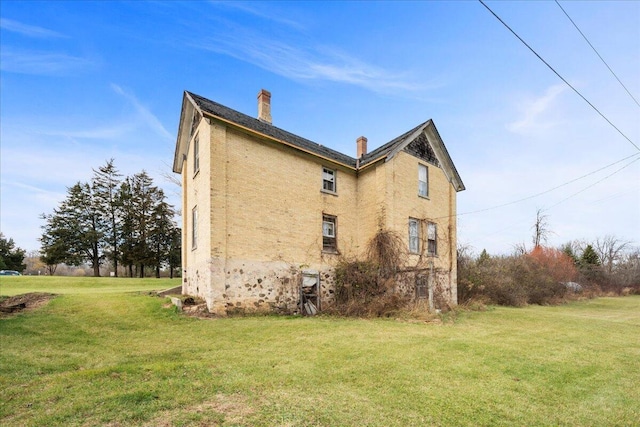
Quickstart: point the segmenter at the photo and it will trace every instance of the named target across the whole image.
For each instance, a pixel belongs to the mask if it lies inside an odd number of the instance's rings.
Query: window
[[[427,251],[428,255],[437,255],[437,224],[429,222],[427,225]]]
[[[413,218],[409,218],[409,253],[419,253],[420,248],[419,239],[419,220]]]
[[[323,243],[323,251],[328,252],[337,252],[336,235],[336,217],[329,215],[323,215],[322,229]]]
[[[197,206],[192,209],[192,231],[191,235],[192,239],[192,249],[196,249],[197,248],[198,228],[198,213]]]
[[[418,192],[419,196],[424,197],[428,197],[428,170],[426,165],[418,164],[418,179],[419,183]]]
[[[194,158],[193,156],[194,161],[193,165],[194,169],[194,176],[199,170],[199,137],[197,134],[194,140]]]
[[[323,183],[322,190],[325,191],[334,193],[337,192],[336,185],[336,171],[325,167],[323,167]]]

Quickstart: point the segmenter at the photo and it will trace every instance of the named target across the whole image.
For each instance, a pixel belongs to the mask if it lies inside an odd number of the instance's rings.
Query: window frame
[[[327,253],[338,253],[337,242],[337,217],[333,215],[323,214],[322,215],[322,252]],[[331,224],[333,235],[325,234],[325,224]]]
[[[418,165],[418,193],[419,197],[429,198],[429,171],[427,165],[420,163]],[[421,173],[424,169],[424,181],[422,178]]]
[[[408,246],[410,254],[420,254],[420,220],[410,217],[408,223]],[[412,234],[412,225],[414,225],[413,230],[415,230],[415,234]]]
[[[437,247],[437,224],[433,222],[427,222],[427,255],[432,256],[438,256]]]
[[[198,207],[197,205],[192,208],[191,225],[191,249],[193,250],[197,249],[198,245]]]
[[[327,193],[333,194],[337,194],[337,170],[322,165],[322,184],[321,191]],[[332,180],[326,180],[324,175],[328,173],[332,175]],[[326,189],[326,183],[330,183],[333,189]]]
[[[199,134],[196,134],[194,138],[194,143],[193,160],[194,176],[197,175],[200,169],[199,165]]]

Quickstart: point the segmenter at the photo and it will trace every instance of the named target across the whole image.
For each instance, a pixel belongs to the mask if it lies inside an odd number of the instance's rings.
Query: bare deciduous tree
[[[599,257],[602,264],[608,274],[611,274],[616,263],[621,260],[626,250],[631,248],[631,241],[623,240],[612,235],[607,235],[602,238],[597,238],[593,245],[594,248]]]
[[[549,226],[548,219],[548,215],[544,214],[542,209],[537,209],[536,214],[536,218],[534,226],[531,228],[534,230],[533,239],[533,243],[535,248],[539,247],[542,243],[546,242],[548,237],[551,233]]]

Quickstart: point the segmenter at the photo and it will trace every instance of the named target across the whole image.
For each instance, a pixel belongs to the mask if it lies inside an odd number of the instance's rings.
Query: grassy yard
[[[203,320],[185,317],[164,306],[164,299],[131,292],[165,288],[180,282],[128,279],[0,278],[1,295],[38,291],[62,294],[43,308],[0,321],[0,425],[217,426],[546,426],[640,426],[640,297],[605,298],[556,307],[494,308],[484,312],[461,312],[455,321],[441,325],[409,323],[392,320],[349,320],[333,318],[257,317]]]

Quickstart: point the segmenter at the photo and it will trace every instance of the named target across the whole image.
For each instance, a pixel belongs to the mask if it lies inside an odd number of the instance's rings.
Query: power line
[[[637,105],[640,107],[640,104],[623,83],[618,77],[608,64],[603,58],[581,30],[560,4],[557,0],[555,0],[556,3],[567,17],[581,35],[608,69]]]
[[[636,153],[626,157],[576,178],[565,182],[552,188],[546,190],[526,197],[509,202],[494,206],[473,211],[460,213],[455,215],[457,217],[484,212],[508,206],[528,200],[532,199],[551,192],[555,190],[592,175],[603,170],[625,161],[632,158],[636,158],[632,162],[597,182],[600,182],[625,168],[630,164],[640,159],[640,154]],[[448,218],[449,216],[436,218],[434,219]]]
[[[590,106],[621,135],[639,151],[640,151],[640,147],[637,145],[616,126],[602,113],[584,96],[563,77],[546,61],[528,44],[504,21],[490,8],[485,4],[483,0],[477,0],[497,19],[515,36],[533,53],[552,71],[568,86]]]
[[[575,196],[582,193],[587,190],[621,171],[637,161],[639,161],[640,157],[638,157],[628,163],[615,171],[581,190],[565,198],[551,206],[546,210],[553,208]]]

